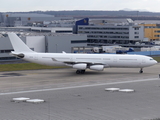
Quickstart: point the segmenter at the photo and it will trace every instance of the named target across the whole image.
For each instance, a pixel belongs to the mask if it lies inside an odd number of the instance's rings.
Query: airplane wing
[[[72,61],[66,58],[60,59],[62,58],[52,58],[53,61],[57,61],[65,63],[65,64],[72,65],[80,63],[85,63],[89,65],[106,65],[106,63],[103,63],[99,61],[93,61],[85,60],[81,61],[83,60]]]

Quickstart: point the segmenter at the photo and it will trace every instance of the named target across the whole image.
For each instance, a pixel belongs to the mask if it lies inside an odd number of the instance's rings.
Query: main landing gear
[[[143,68],[141,68],[139,72],[139,73],[143,73]]]
[[[78,70],[77,69],[76,74],[84,74],[85,72],[85,70]]]

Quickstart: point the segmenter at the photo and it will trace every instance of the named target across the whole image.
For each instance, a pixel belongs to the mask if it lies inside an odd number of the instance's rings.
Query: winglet
[[[8,33],[8,35],[12,45],[15,52],[35,52],[31,50],[19,37],[14,33]]]

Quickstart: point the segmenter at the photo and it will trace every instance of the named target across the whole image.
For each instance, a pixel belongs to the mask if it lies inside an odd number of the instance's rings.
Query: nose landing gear
[[[139,73],[143,73],[143,68],[141,68],[139,72]]]

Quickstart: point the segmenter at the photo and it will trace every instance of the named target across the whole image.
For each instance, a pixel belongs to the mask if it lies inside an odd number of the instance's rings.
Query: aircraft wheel
[[[85,72],[85,70],[81,70],[81,74],[84,74]]]
[[[85,70],[78,70],[77,69],[76,74],[84,74],[85,72]]]
[[[77,70],[76,73],[76,74],[80,74],[81,72],[81,70]]]
[[[143,69],[141,68],[139,72],[139,73],[143,73]]]

